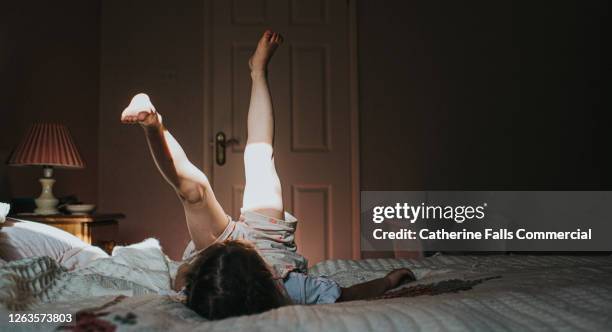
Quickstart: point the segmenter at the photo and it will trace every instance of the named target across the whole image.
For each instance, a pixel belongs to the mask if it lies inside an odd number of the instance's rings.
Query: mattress
[[[543,256],[439,256],[417,260],[374,259],[364,260],[336,260],[319,263],[311,269],[310,274],[329,276],[344,286],[378,277],[395,268],[408,267],[414,271],[418,280],[402,287],[417,287],[421,285],[435,285],[446,280],[485,280],[466,290],[437,294],[311,306],[297,305],[284,307],[261,314],[227,319],[219,321],[206,321],[170,296],[159,295],[152,285],[140,285],[121,277],[98,276],[97,288],[120,289],[125,293],[99,293],[93,296],[76,292],[53,298],[41,296],[28,305],[25,312],[54,312],[63,313],[81,311],[78,321],[82,324],[107,324],[121,331],[160,331],[189,329],[195,331],[288,331],[395,331],[415,330],[428,331],[495,331],[576,330],[599,331],[612,330],[612,257]],[[36,271],[30,271],[27,279],[39,279],[38,291],[46,287],[39,277],[46,276],[57,284],[70,273],[55,269],[52,261],[37,258],[25,263],[38,265]],[[39,329],[52,330],[63,324],[12,324],[5,321],[0,324],[0,329],[23,330]],[[7,273],[6,268],[14,262],[0,268],[0,274]],[[102,286],[101,280],[108,283]]]

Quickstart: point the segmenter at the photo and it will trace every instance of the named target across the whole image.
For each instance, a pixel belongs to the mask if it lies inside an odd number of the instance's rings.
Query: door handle
[[[233,138],[227,139],[224,132],[220,131],[215,136],[215,157],[217,165],[221,166],[226,163],[226,150],[230,145],[239,143],[239,141]]]

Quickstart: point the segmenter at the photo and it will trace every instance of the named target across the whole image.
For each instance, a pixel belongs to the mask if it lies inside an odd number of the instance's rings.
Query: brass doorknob
[[[227,139],[224,132],[220,131],[215,136],[215,151],[216,161],[217,165],[221,166],[226,163],[226,148],[233,144],[237,144],[240,142],[234,138]]]

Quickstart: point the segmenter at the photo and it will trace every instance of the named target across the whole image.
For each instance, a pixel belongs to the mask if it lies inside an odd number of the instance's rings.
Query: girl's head
[[[187,306],[204,317],[212,320],[235,316],[259,313],[288,304],[288,300],[281,288],[277,283],[270,269],[263,259],[252,245],[239,241],[224,241],[212,245],[198,255],[186,277]]]

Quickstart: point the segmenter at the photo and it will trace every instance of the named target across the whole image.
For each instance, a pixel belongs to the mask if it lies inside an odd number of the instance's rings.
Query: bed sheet
[[[319,263],[310,270],[312,274],[329,276],[345,286],[384,275],[389,270],[400,267],[410,267],[418,277],[417,281],[404,286],[434,285],[445,280],[472,280],[492,278],[476,285],[470,290],[438,294],[312,306],[288,306],[257,315],[234,318],[211,322],[200,317],[170,296],[159,296],[150,285],[140,285],[121,278],[97,277],[108,282],[109,289],[133,290],[124,294],[116,293],[103,295],[71,294],[71,298],[39,299],[28,305],[28,312],[79,312],[79,324],[108,324],[120,331],[158,331],[187,329],[197,331],[285,331],[289,330],[310,331],[430,330],[487,331],[578,330],[599,331],[612,330],[612,257],[542,256],[436,256],[418,260],[372,259],[368,260],[336,260]],[[53,263],[40,258],[37,262],[39,269],[29,277],[33,280],[43,275],[59,284],[67,272],[53,271]],[[53,330],[62,324],[12,325],[1,322],[12,330],[30,330],[34,328]]]

